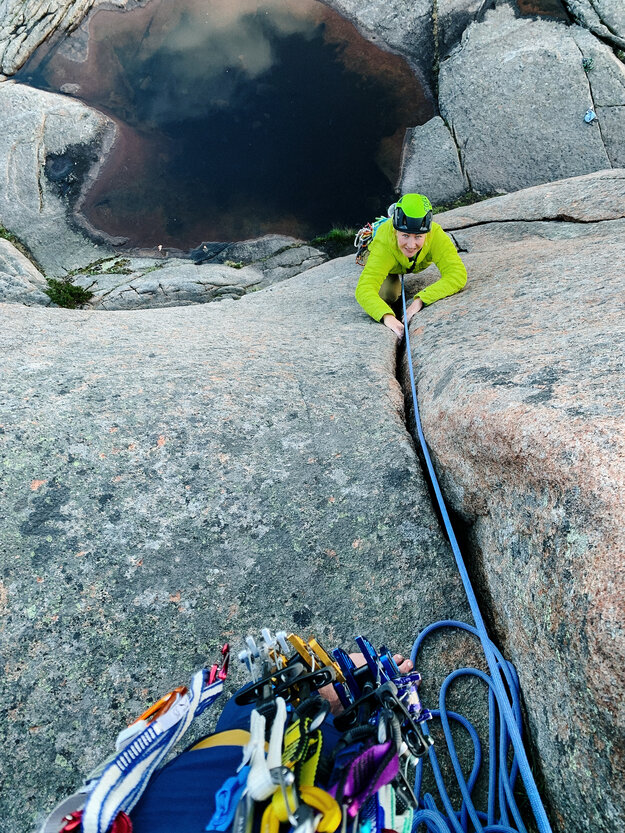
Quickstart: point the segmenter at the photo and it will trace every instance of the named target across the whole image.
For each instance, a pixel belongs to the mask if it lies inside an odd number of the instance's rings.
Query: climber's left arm
[[[433,223],[426,243],[427,249],[424,254],[423,268],[431,262],[440,270],[441,278],[418,292],[415,296],[415,300],[420,299],[425,306],[458,292],[465,286],[467,279],[467,272],[451,238],[443,230],[438,224]],[[414,302],[408,308],[407,313],[414,306]],[[419,311],[415,309],[412,314]]]

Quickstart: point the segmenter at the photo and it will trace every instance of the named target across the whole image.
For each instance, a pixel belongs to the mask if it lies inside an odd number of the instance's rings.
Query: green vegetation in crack
[[[354,239],[356,234],[356,230],[343,227],[334,227],[330,231],[311,240],[310,245],[323,251],[331,258],[335,258],[354,253]]]
[[[141,270],[140,269],[142,277],[150,273],[158,270],[164,268],[165,263],[158,263]],[[127,273],[122,273],[125,274]]]
[[[452,202],[433,206],[433,214],[436,214],[477,203],[491,198],[496,195],[491,194],[487,195],[478,194],[472,191],[468,191],[463,195]]]
[[[48,288],[44,291],[53,303],[60,307],[71,309],[76,309],[83,306],[93,297],[93,293],[89,290],[72,283],[71,277],[68,276],[62,279],[46,278]]]
[[[135,270],[130,269],[130,260],[126,258],[113,259],[109,258],[102,258],[83,267],[79,267],[68,272],[65,278],[71,278],[77,275],[94,276],[105,274],[112,274],[131,275]],[[113,263],[109,266],[106,266],[112,259]]]
[[[241,261],[224,260],[224,265],[231,268],[238,269],[244,268],[245,264]]]

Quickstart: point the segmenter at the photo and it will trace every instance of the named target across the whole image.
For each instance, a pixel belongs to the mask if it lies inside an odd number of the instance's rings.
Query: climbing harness
[[[454,832],[462,833],[467,830],[467,816],[471,821],[474,830],[526,831],[512,792],[517,772],[521,776],[539,833],[550,833],[551,828],[531,770],[521,735],[521,721],[518,680],[512,665],[505,660],[490,639],[455,535],[427,445],[420,417],[411,353],[409,329],[405,326],[406,352],[415,422],[420,446],[444,525],[456,561],[476,627],[452,620],[436,623],[421,633],[413,645],[411,657],[414,664],[424,639],[433,630],[446,627],[460,628],[479,637],[490,672],[490,676],[474,669],[464,669],[455,672],[447,678],[441,691],[439,712],[432,712],[441,718],[463,799],[463,804],[459,819],[453,811],[444,787],[434,751],[430,753],[438,788],[447,813],[447,818]],[[451,682],[460,675],[476,676],[483,680],[489,688],[490,728],[491,742],[490,750],[489,805],[485,828],[482,826],[483,816],[477,813],[470,798],[471,787],[475,782],[479,768],[480,751],[476,733],[463,717],[446,712],[445,696]],[[463,725],[470,735],[475,749],[474,767],[468,782],[464,781],[450,731],[449,717]],[[499,716],[499,764],[501,768],[497,785],[495,760],[496,712]],[[451,828],[440,825],[430,815],[422,817],[427,825],[428,819],[437,825],[428,829],[447,832]],[[402,304],[404,320],[407,312],[404,281],[402,276]],[[497,794],[499,798],[500,821],[494,822],[494,808]],[[513,762],[510,767],[507,759],[509,744],[513,751]],[[509,813],[513,816],[516,827],[511,827],[508,820]],[[432,810],[427,801],[426,809],[429,814]]]
[[[368,640],[359,636],[356,643],[365,656],[365,664],[359,668],[342,648],[329,653],[312,637],[306,641],[294,634],[279,633],[275,638],[265,628],[258,644],[250,635],[239,658],[250,674],[250,683],[234,699],[239,706],[252,705],[249,738],[236,774],[228,776],[215,794],[215,811],[205,830],[249,833],[254,819],[260,819],[260,833],[279,833],[281,824],[289,824],[294,833],[335,833],[341,826],[352,833],[376,833],[389,828],[391,818],[401,820],[403,833],[408,833],[417,802],[406,773],[432,745],[422,725],[432,716],[421,706],[417,692],[420,676],[414,673],[403,676],[385,647],[378,654]],[[222,662],[195,674],[190,685],[168,693],[118,736],[117,753],[88,778],[82,790],[72,797],[77,806],[60,805],[45,823],[41,833],[132,833],[131,813],[154,771],[196,716],[210,706],[222,691],[229,656],[225,647]],[[330,686],[345,709],[334,725],[342,734],[338,745],[325,749],[322,728],[331,708],[329,702],[318,695],[318,690]]]

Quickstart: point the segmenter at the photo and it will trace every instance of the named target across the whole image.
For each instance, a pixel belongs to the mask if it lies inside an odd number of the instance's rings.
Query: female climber
[[[389,208],[389,217],[376,226],[374,235],[368,245],[368,257],[357,286],[355,296],[362,308],[376,321],[380,321],[401,339],[412,317],[425,306],[461,290],[466,283],[467,277],[466,269],[451,239],[437,223],[432,222],[432,207],[427,197],[419,194],[405,194],[399,201]],[[441,278],[417,293],[406,311],[406,320],[402,322],[392,307],[401,296],[401,274],[420,272],[433,263],[439,269]]]

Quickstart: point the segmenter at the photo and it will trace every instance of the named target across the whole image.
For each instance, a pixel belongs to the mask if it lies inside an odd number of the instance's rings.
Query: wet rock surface
[[[355,22],[364,33],[406,56],[438,95],[441,116],[413,129],[406,139],[401,187],[429,192],[434,202],[449,202],[468,188],[483,194],[506,192],[548,181],[625,164],[625,68],[590,22],[591,10],[616,37],[622,35],[622,10],[616,0],[588,3],[584,0],[566,0],[585,27],[519,15],[518,2],[500,2],[491,10],[470,0],[440,0],[435,11],[431,0],[420,0],[407,11],[401,3],[360,5],[349,0],[333,0],[332,7]],[[5,134],[5,143],[20,145],[20,164],[31,173],[10,174],[10,190],[20,193],[20,200],[0,201],[0,219],[28,245],[51,276],[62,275],[112,251],[104,244],[83,240],[89,230],[75,210],[85,178],[93,177],[111,141],[113,124],[92,110],[81,116],[82,134],[58,147],[36,138],[47,113],[66,112],[73,99],[59,97],[36,100],[23,89],[9,94],[4,89],[0,107],[7,123],[20,125],[16,135]],[[3,20],[5,32],[16,34],[21,16],[33,21],[42,17],[44,7],[35,2],[11,3]],[[46,19],[46,26],[77,26],[92,4],[70,3],[63,5],[63,25],[53,15]],[[293,254],[280,254],[273,275],[283,278],[317,264],[313,255],[292,267]],[[584,114],[592,107],[598,118],[591,125],[584,122]],[[56,239],[48,221],[54,216],[62,232]],[[19,111],[25,109],[37,114],[25,125]],[[137,4],[120,0],[112,5],[129,8]],[[19,49],[35,49],[33,40],[26,40]],[[437,59],[440,63],[438,80],[434,77]],[[11,49],[20,40],[13,37]]]
[[[69,273],[80,276],[73,281],[90,288],[100,306],[109,309],[145,308],[188,303],[202,303],[223,297],[237,297],[254,287],[266,286],[322,263],[326,258],[324,254],[291,238],[273,235],[257,240],[231,244],[204,244],[215,248],[207,253],[199,246],[193,262],[215,261],[247,264],[258,261],[260,272],[211,267],[201,272],[190,261],[170,259],[164,272],[155,273],[165,265],[160,259],[132,257],[131,280],[91,274],[92,265],[108,258],[115,262],[114,240],[110,244],[96,243],[79,224],[81,197],[84,189],[96,174],[103,155],[115,139],[115,126],[107,117],[69,97],[43,92],[15,82],[0,83],[0,112],[4,122],[13,126],[0,136],[0,164],[7,186],[0,194],[0,223],[23,241],[48,277],[65,277]],[[16,301],[22,297],[32,297],[26,289],[13,292],[4,288],[4,300]],[[88,275],[80,278],[82,269]]]
[[[45,0],[9,0],[2,5],[0,24],[0,74],[7,76],[13,75],[25,62],[32,53],[45,39],[58,30],[69,31],[80,21],[93,5],[93,0],[69,0],[65,2],[51,4]]]
[[[5,0],[0,11],[0,81],[3,76],[12,76],[17,72],[40,45],[51,38],[60,37],[75,30],[81,23],[92,8],[99,6],[110,8],[131,8],[139,4],[143,0],[61,0],[51,3],[46,0]]]
[[[463,33],[473,21],[483,14],[485,7],[483,0],[437,0],[437,23],[438,51],[441,58],[447,57],[452,48],[458,44]]]
[[[613,831],[624,827],[623,756],[625,714],[620,696],[625,681],[624,586],[625,542],[622,523],[625,494],[624,388],[623,373],[625,335],[622,311],[625,196],[625,171],[610,171],[507,196],[440,216],[464,250],[470,279],[464,292],[419,314],[410,330],[424,429],[443,488],[472,553],[472,569],[484,600],[489,599],[491,625],[517,668],[556,831]],[[598,205],[606,193],[605,221]]]
[[[427,81],[431,81],[432,65],[434,54],[433,23],[433,0],[416,0],[408,5],[402,0],[390,0],[363,4],[357,0],[329,0],[328,5],[355,22],[361,30],[372,39],[380,40],[393,49],[411,58]]]
[[[439,528],[403,416],[403,394],[395,376],[395,337],[362,313],[352,297],[358,273],[352,255],[233,302],[130,312],[47,310],[0,304],[0,345],[3,357],[0,447],[3,474],[0,509],[3,518],[0,620],[2,747],[12,752],[0,801],[0,831],[27,830],[111,750],[117,731],[172,685],[186,682],[194,669],[210,660],[224,639],[237,643],[250,629],[280,626],[318,635],[327,644],[347,644],[360,631],[407,652],[419,628],[442,617],[467,618],[468,613],[451,553]],[[429,702],[436,702],[432,678],[467,660],[467,642],[444,637],[442,659],[432,644],[420,665],[426,677]]]

